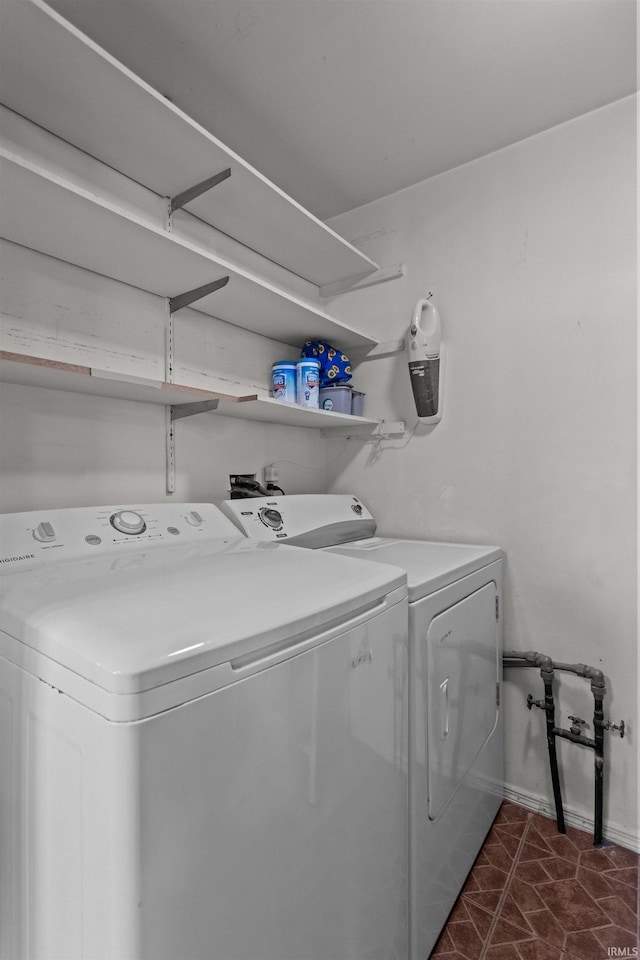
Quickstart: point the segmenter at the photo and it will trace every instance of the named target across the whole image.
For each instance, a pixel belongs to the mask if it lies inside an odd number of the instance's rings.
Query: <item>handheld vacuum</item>
[[[438,311],[428,298],[422,298],[416,303],[413,313],[408,347],[409,359],[409,373],[417,414],[420,421],[426,423],[438,423],[442,418],[443,366],[441,359],[441,323]]]

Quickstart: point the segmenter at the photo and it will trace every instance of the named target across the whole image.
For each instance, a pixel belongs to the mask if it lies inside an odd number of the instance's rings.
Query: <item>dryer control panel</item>
[[[37,564],[99,555],[112,552],[131,551],[156,545],[219,539],[230,540],[240,539],[241,535],[228,518],[213,504],[205,503],[172,504],[174,503],[103,506],[46,510],[0,515],[0,574],[21,570]]]
[[[230,499],[221,504],[222,510],[246,536],[254,540],[282,542],[309,548],[318,548],[346,543],[372,537],[375,533],[376,523],[372,515],[360,499],[352,495],[334,494],[309,494],[275,497]]]

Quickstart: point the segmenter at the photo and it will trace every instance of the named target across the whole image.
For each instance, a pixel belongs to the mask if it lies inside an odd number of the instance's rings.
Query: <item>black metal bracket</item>
[[[172,422],[187,417],[216,410],[219,403],[219,399],[212,399],[212,400],[190,403],[174,405],[170,406],[170,418]]]
[[[228,168],[211,177],[206,179],[169,199],[169,208],[170,214],[183,207],[191,201],[227,179],[231,176],[231,169]]]
[[[175,297],[169,298],[169,309],[172,314],[198,300],[226,286],[229,281],[230,277],[226,276],[218,280],[186,292]]]

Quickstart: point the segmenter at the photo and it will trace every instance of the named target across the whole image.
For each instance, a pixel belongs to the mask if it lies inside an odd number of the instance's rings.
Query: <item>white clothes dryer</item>
[[[159,504],[43,511],[0,516],[0,956],[5,960],[319,960],[406,959],[408,922],[406,745],[403,741],[407,690],[407,591],[404,570],[248,541],[213,504]]]
[[[442,929],[501,804],[503,792],[503,727],[500,703],[502,672],[502,592],[504,553],[499,547],[376,537],[376,521],[359,498],[349,495],[303,495],[226,501],[221,506],[246,535],[256,540],[319,548],[330,553],[395,564],[407,570],[409,595],[409,641],[410,921],[410,953],[413,960],[425,960]]]

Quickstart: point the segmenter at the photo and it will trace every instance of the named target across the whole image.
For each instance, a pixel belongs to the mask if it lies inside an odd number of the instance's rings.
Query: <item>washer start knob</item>
[[[118,532],[129,535],[138,535],[142,533],[146,530],[146,525],[142,516],[134,511],[117,511],[110,519],[111,524]]]
[[[278,510],[264,507],[259,512],[259,518],[265,525],[275,530],[281,529],[283,522],[282,515]]]

